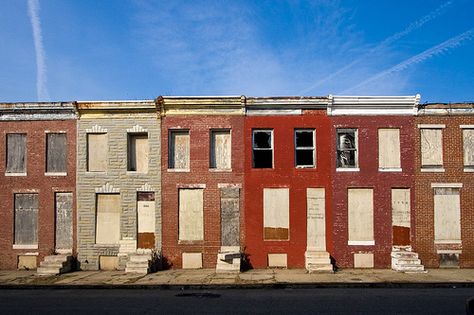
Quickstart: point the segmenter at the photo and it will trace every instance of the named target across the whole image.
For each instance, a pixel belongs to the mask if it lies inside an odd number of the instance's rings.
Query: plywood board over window
[[[7,134],[7,152],[6,173],[26,173],[26,134]]]
[[[73,194],[69,192],[65,192],[61,193],[59,192],[55,194],[56,212],[56,249],[72,250],[73,244],[73,216],[72,212],[73,204]]]
[[[149,154],[148,135],[146,134],[128,134],[128,171],[132,171],[140,173],[148,173],[148,158]]]
[[[460,210],[460,195],[459,188],[454,188],[447,187],[443,188],[434,188],[434,210],[435,238],[435,242],[444,243],[459,243],[461,239]]]
[[[38,194],[28,194],[15,194],[15,232],[14,230],[15,238],[15,245],[34,245],[38,244],[38,209],[39,205]]]
[[[203,189],[179,189],[179,240],[188,241],[196,241],[204,239],[203,208]]]
[[[464,167],[470,169],[474,170],[474,129],[464,129],[463,132],[463,140],[464,162]]]
[[[427,168],[433,168],[442,167],[443,163],[443,157],[442,134],[442,129],[424,129],[420,129],[421,145],[421,157],[422,167]]]
[[[46,135],[47,141],[47,155],[46,172],[51,173],[67,173],[67,137],[66,133],[49,133]]]
[[[211,147],[210,158],[210,167],[217,170],[222,169],[222,170],[231,169],[231,135],[230,130],[212,130],[211,133],[211,142],[210,149]]]
[[[120,194],[97,194],[97,205],[96,228],[96,244],[115,244],[119,243],[120,237],[120,226],[121,204]]]
[[[374,241],[373,206],[373,189],[360,188],[348,189],[348,203],[349,245],[373,245]]]
[[[100,134],[88,134],[87,137],[88,150],[87,153],[88,166],[87,170],[90,172],[99,172],[107,170],[107,155],[108,151],[107,134],[102,133]]]
[[[289,240],[289,188],[264,188],[264,240]]]
[[[188,130],[173,130],[169,132],[169,165],[168,165],[170,169],[176,169],[189,170],[190,166],[190,138]]]
[[[379,161],[379,168],[383,170],[384,169],[398,169],[401,167],[400,160],[400,129],[379,129],[378,132],[379,141],[378,145]]]

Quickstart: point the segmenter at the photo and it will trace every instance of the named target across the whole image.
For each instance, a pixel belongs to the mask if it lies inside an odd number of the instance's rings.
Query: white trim
[[[300,109],[247,109],[246,111],[246,115],[249,116],[273,116],[292,115],[302,115],[302,110]]]
[[[473,173],[474,172],[474,168],[468,168],[464,167],[463,171],[469,173]]]
[[[238,183],[218,183],[218,188],[242,188],[242,184]]]
[[[366,116],[371,115],[402,115],[413,116],[417,114],[417,106],[420,100],[420,94],[412,96],[337,96],[329,95],[329,101],[327,109],[327,114],[330,116],[343,115],[362,115]]]
[[[232,172],[232,171],[231,167],[230,169],[223,169],[213,168],[209,168],[209,172],[222,172],[227,173]]]
[[[86,132],[87,134],[92,133],[107,133],[107,129],[100,126],[96,124],[97,125],[92,126],[90,129],[86,129]]]
[[[459,128],[464,129],[474,129],[474,125],[460,125]]]
[[[462,250],[448,250],[442,249],[444,250],[437,250],[436,253],[439,254],[462,254]]]
[[[445,172],[445,169],[443,168],[423,168],[423,166],[420,170],[420,172],[428,173],[431,172]]]
[[[46,176],[67,176],[67,172],[47,172],[43,174]]]
[[[138,188],[137,189],[138,192],[154,192],[154,190],[152,186],[147,183],[145,183],[145,184]]]
[[[13,244],[13,249],[38,249],[38,244]]]
[[[5,173],[5,176],[10,176],[14,177],[19,176],[27,176],[27,175],[26,171],[25,173]]]
[[[180,189],[182,188],[185,189],[204,189],[206,188],[206,184],[185,184],[180,183],[176,184],[176,187]]]
[[[147,133],[148,131],[148,130],[141,126],[137,124],[138,125],[136,125],[131,128],[127,129],[127,133]]]
[[[360,168],[356,167],[358,168],[336,168],[336,172],[359,172],[360,170]]]
[[[27,253],[22,253],[18,255],[20,256],[39,256],[39,252],[25,252]]]
[[[378,168],[379,172],[402,172],[402,168],[379,168],[379,170]]]
[[[442,129],[446,128],[446,125],[444,124],[419,124],[416,126],[420,129]]]
[[[190,169],[181,169],[169,168],[168,167],[167,172],[190,172]]]
[[[460,240],[434,240],[434,244],[462,244],[462,241]]]
[[[363,241],[350,241],[349,239],[348,244],[348,245],[353,246],[370,246],[375,245],[375,240]]]
[[[118,188],[116,188],[111,184],[107,182],[107,183],[100,187],[101,188],[96,188],[95,191],[97,193],[120,193],[120,189]]]
[[[461,183],[431,183],[431,188],[462,188],[463,186],[463,184]]]

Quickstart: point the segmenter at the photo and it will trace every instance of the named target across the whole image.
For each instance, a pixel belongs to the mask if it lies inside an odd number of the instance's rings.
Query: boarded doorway
[[[392,220],[393,242],[393,246],[409,246],[410,244],[410,189],[392,189]]]
[[[73,194],[69,192],[59,192],[55,194],[56,219],[55,242],[55,247],[57,252],[65,252],[72,253],[73,241],[73,221],[72,214],[73,198]]]
[[[155,196],[154,192],[137,192],[137,204],[138,226],[138,248],[149,249],[154,249],[155,247]]]

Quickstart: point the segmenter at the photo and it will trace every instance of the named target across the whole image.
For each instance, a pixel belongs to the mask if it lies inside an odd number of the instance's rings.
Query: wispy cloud
[[[44,51],[39,12],[40,9],[38,0],[28,0],[28,13],[32,27],[33,35],[36,57],[37,79],[36,85],[37,87],[37,97],[38,101],[49,101],[50,98],[47,87],[47,71],[45,59],[45,51]]]
[[[312,84],[299,92],[297,94],[305,94],[311,91],[317,87],[322,85],[336,77],[345,72],[369,56],[387,47],[396,41],[405,36],[418,29],[430,21],[442,14],[445,9],[453,3],[452,1],[448,1],[429,13],[421,18],[410,24],[403,30],[392,35],[386,38],[377,45],[359,57],[354,60],[350,63],[344,66]]]
[[[419,54],[407,59],[404,61],[386,70],[380,72],[350,88],[349,88],[339,94],[345,94],[349,93],[353,91],[357,92],[357,88],[358,89],[370,83],[380,79],[384,77],[404,70],[412,66],[431,58],[446,52],[461,45],[462,44],[474,38],[474,29],[471,29],[457,36],[451,38],[447,40],[442,43],[432,47]]]

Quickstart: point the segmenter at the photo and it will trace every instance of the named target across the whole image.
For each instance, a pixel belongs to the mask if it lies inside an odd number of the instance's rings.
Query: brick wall
[[[45,256],[53,253],[55,249],[55,192],[72,192],[74,197],[73,210],[73,231],[74,243],[76,244],[75,186],[76,129],[76,120],[56,120],[52,121],[1,121],[0,126],[1,143],[0,148],[0,246],[0,269],[17,269],[18,256],[27,253],[38,254],[37,265]],[[14,237],[14,193],[38,193],[39,200],[38,221],[38,249],[13,249]],[[67,158],[67,176],[45,176],[46,158],[46,132],[66,132],[68,145]],[[25,133],[27,138],[26,160],[27,176],[5,176],[6,160],[6,133]],[[76,249],[74,245],[73,251]]]

